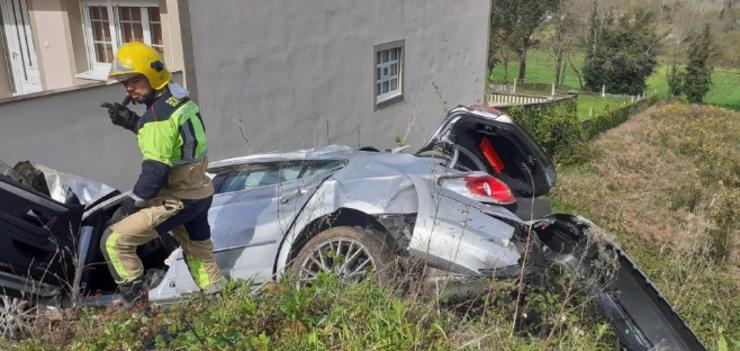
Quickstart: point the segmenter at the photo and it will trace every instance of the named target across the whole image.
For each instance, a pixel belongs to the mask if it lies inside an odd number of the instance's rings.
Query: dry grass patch
[[[582,214],[614,233],[619,241],[699,334],[710,349],[717,349],[723,342],[740,348],[740,247],[739,240],[740,180],[740,113],[715,107],[666,101],[634,116],[622,125],[603,134],[589,144],[593,157],[588,163],[559,168],[559,184],[552,196],[555,203],[567,211]]]

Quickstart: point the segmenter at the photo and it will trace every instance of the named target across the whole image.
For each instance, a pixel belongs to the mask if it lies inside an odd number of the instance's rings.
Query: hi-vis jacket
[[[159,196],[170,196],[180,199],[200,199],[213,195],[213,186],[211,180],[206,175],[207,161],[206,157],[207,145],[204,125],[197,104],[186,97],[179,99],[175,97],[167,90],[150,105],[139,120],[138,129],[138,144],[143,157],[141,172],[133,190],[133,196],[146,200]]]

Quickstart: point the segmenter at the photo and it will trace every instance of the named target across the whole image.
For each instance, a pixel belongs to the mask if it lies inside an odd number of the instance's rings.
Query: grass
[[[636,261],[710,349],[723,349],[722,345],[735,345],[725,349],[737,349],[740,345],[740,235],[738,231],[740,188],[740,151],[736,142],[740,137],[740,113],[712,106],[691,105],[674,101],[660,104],[632,118],[622,125],[603,134],[590,144],[593,159],[587,163],[559,168],[559,186],[550,196],[559,209],[582,214],[604,227],[614,234],[630,256]]]
[[[578,97],[577,115],[581,121],[600,114],[607,110],[624,106],[630,103],[631,99],[627,98],[606,97],[602,97],[599,95],[585,93],[581,93]]]
[[[740,111],[740,70],[716,68],[713,73],[712,78],[713,84],[705,99],[706,103],[712,104]],[[545,50],[536,48],[530,50],[528,54],[526,78],[527,82],[550,84],[554,81],[554,60]],[[589,109],[593,108],[595,114],[601,113],[606,105],[615,106],[623,103],[624,99],[608,97],[602,98],[596,94],[582,92],[579,100],[578,115],[580,119],[587,119]],[[646,93],[657,93],[659,97],[668,97],[668,91],[666,79],[667,66],[659,65],[656,70],[648,79]],[[576,73],[567,65],[563,79],[563,90],[579,90],[579,84]],[[505,77],[503,64],[498,64],[490,73],[490,79],[496,82],[503,82]],[[518,73],[518,60],[509,63],[509,80],[513,81]],[[575,54],[572,58],[574,64],[578,67],[582,67],[584,58],[583,54]],[[539,91],[549,94],[551,90]]]
[[[705,103],[711,104],[735,110],[740,111],[740,69],[714,68],[712,76],[712,87],[704,99]],[[664,65],[660,65],[656,68],[656,72],[650,76],[647,83],[648,87],[648,92],[655,93],[661,97],[668,97],[669,93],[666,78],[666,73],[669,67]]]
[[[554,69],[554,59],[544,50],[535,48],[528,51],[527,62],[526,80],[529,82],[536,82],[548,84],[552,84],[555,76]],[[579,89],[579,82],[576,74],[571,68],[569,64],[566,68],[563,83],[564,89]],[[489,76],[493,81],[500,82],[504,81],[505,74],[503,64],[499,64],[493,68]],[[518,59],[509,63],[509,81],[511,82],[517,77],[519,66]],[[583,55],[573,55],[573,63],[578,67],[582,67],[584,58]]]

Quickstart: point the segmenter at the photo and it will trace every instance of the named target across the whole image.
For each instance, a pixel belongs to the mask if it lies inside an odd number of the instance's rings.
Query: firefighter
[[[218,292],[226,281],[214,259],[213,246],[207,214],[212,201],[213,187],[211,180],[205,173],[207,166],[207,144],[204,124],[197,104],[188,98],[188,91],[171,81],[172,75],[167,69],[159,52],[148,45],[138,42],[124,44],[117,53],[108,77],[119,81],[125,86],[127,97],[123,103],[105,103],[100,106],[107,108],[112,123],[136,133],[143,160],[139,176],[132,191],[122,204],[119,210],[125,217],[109,227],[101,240],[101,248],[124,301],[130,306],[144,296],[144,270],[141,260],[137,255],[137,247],[147,243],[162,235],[172,235],[180,243],[187,266],[196,285],[207,293]],[[128,101],[146,105],[146,112],[140,117],[126,106]]]

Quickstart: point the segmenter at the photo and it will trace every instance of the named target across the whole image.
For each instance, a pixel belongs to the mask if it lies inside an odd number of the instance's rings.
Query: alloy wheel
[[[354,282],[359,281],[366,277],[376,269],[376,265],[374,259],[367,248],[361,243],[353,239],[345,238],[332,238],[322,242],[315,246],[311,252],[301,263],[299,270],[299,286],[305,286],[310,285],[312,281],[316,280],[319,272],[332,273],[336,275],[344,282]]]
[[[38,308],[28,301],[17,297],[0,296],[0,336],[11,339],[16,339],[25,335],[29,335],[36,320]]]

